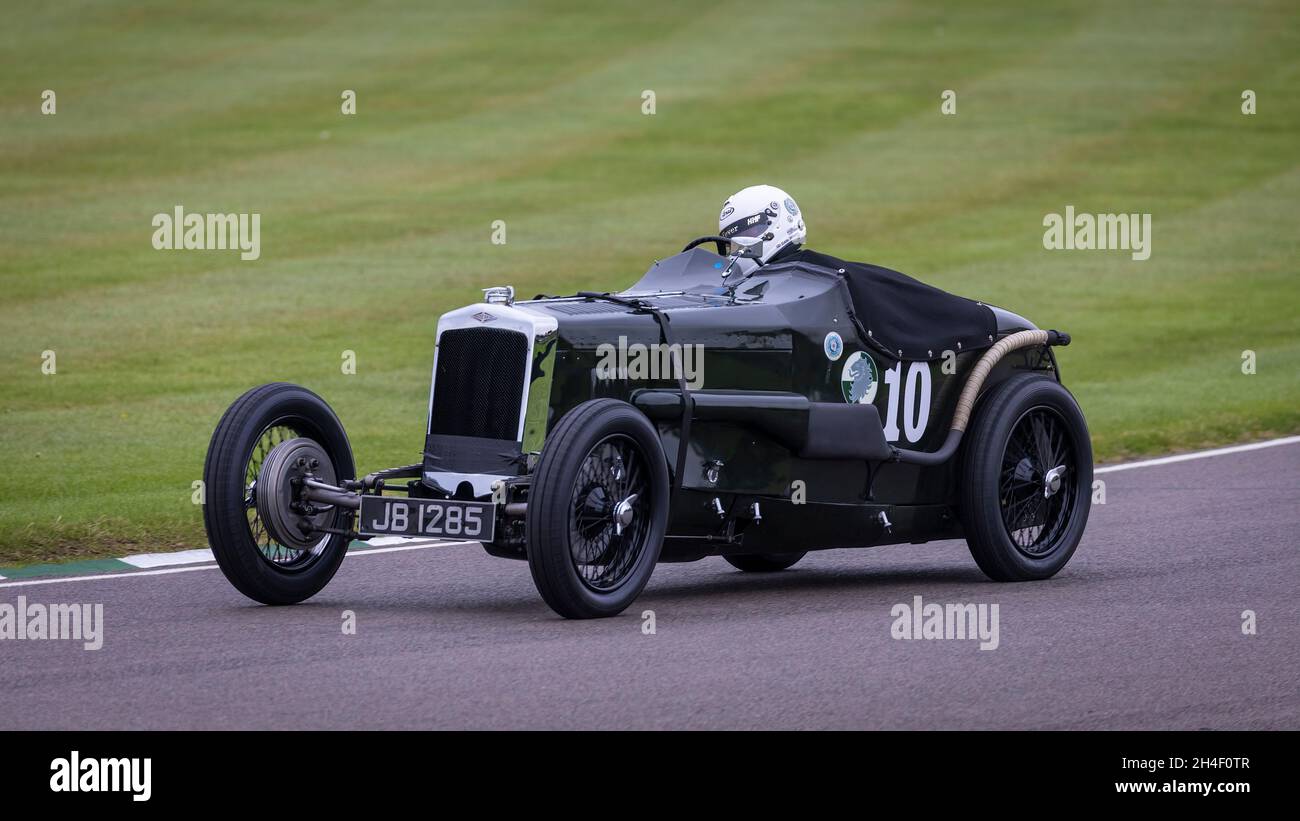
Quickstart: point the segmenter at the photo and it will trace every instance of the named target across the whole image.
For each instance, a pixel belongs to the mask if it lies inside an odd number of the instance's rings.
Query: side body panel
[[[908,449],[937,450],[944,441],[962,385],[981,352],[936,352],[930,361],[896,361],[864,339],[841,280],[802,272],[748,276],[732,298],[700,283],[700,266],[720,258],[696,248],[682,280],[693,284],[691,293],[670,293],[662,276],[656,283],[661,293],[646,299],[665,315],[673,344],[699,346],[691,389],[786,392],[802,395],[814,402],[868,401],[876,406],[891,444]],[[954,510],[960,455],[937,467],[849,460],[804,459],[751,424],[720,420],[692,422],[681,487],[672,507],[665,559],[689,558],[710,553],[778,551],[930,540],[961,535]],[[626,360],[610,360],[611,352],[649,350],[662,342],[660,323],[649,313],[604,301],[572,299],[520,303],[520,309],[558,318],[546,412],[546,429],[579,403],[602,396],[633,402],[638,391],[679,388],[674,372],[633,373]],[[1046,349],[1023,349],[1002,360],[985,384],[986,392],[1016,370],[1032,369],[1054,374],[1054,361]],[[670,469],[675,469],[681,424],[674,418],[656,420]],[[998,309],[999,334],[1034,326],[1022,318]],[[761,522],[752,521],[753,504],[758,503]],[[893,527],[881,524],[882,511]]]

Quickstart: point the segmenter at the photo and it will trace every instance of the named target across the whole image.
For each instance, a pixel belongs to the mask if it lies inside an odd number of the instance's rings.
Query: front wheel
[[[659,557],[668,517],[669,491],[667,463],[655,428],[640,411],[623,401],[600,399],[583,403],[566,414],[547,437],[530,488],[525,528],[527,558],[536,587],[547,604],[562,617],[577,619],[613,616],[623,611],[643,590]]]
[[[332,578],[347,551],[348,537],[314,528],[346,529],[347,512],[330,507],[311,516],[291,517],[286,511],[290,487],[259,487],[259,480],[273,474],[281,486],[290,481],[291,467],[272,470],[279,461],[290,458],[308,463],[316,475],[339,481],[354,479],[355,471],[351,450],[341,423],[323,399],[307,389],[287,383],[272,383],[250,390],[234,402],[220,420],[210,442],[204,469],[204,525],[216,561],[231,584],[251,599],[273,605],[298,603],[317,593]],[[305,522],[299,530],[289,530],[300,521]]]
[[[1072,395],[1058,382],[1037,374],[1016,374],[994,388],[982,401],[968,435],[962,468],[961,513],[970,551],[982,571],[995,581],[1024,581],[1050,578],[1069,561],[1082,536],[1089,515],[1093,469],[1090,438],[1084,417]]]

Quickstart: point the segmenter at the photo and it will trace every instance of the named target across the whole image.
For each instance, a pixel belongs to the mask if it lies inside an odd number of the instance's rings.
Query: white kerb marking
[[[121,558],[120,561],[138,568],[146,569],[160,567],[215,562],[211,549],[195,549],[166,553],[137,554]]]

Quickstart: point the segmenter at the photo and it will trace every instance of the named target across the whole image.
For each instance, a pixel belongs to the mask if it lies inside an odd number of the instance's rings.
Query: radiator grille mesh
[[[523,333],[499,328],[465,328],[445,331],[440,337],[434,386],[430,432],[435,434],[478,437],[512,441],[517,439],[520,409],[527,372],[528,339]]]

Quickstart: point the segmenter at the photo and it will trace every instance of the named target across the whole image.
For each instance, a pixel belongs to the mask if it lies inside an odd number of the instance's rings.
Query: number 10
[[[912,362],[909,367],[903,390],[903,414],[904,432],[909,443],[918,442],[923,436],[928,420],[931,398],[931,376],[928,363]],[[904,382],[901,373],[901,361],[884,373],[884,381],[888,389],[886,421],[883,430],[886,440],[892,442],[899,440],[900,431],[898,426],[900,382]]]

